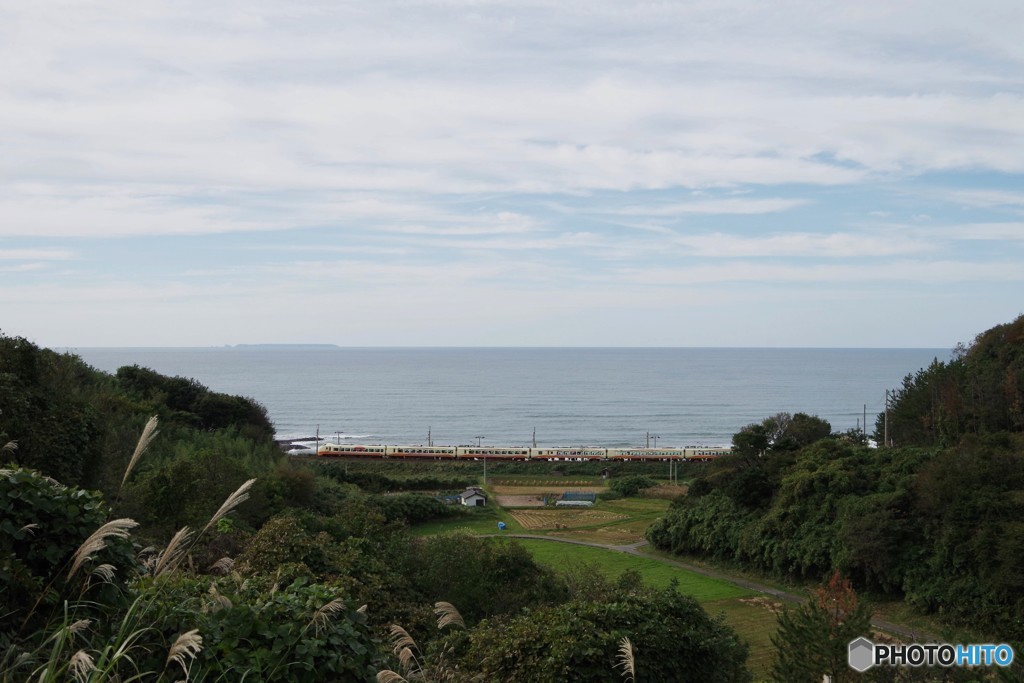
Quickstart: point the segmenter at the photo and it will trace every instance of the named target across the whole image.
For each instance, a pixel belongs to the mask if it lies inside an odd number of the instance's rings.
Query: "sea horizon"
[[[725,446],[742,427],[781,412],[804,412],[828,420],[835,432],[858,428],[872,432],[875,416],[883,409],[886,391],[896,388],[905,376],[953,353],[942,349],[879,349],[748,347],[340,347],[336,348],[280,347],[85,347],[69,349],[95,368],[113,373],[122,366],[139,365],[167,375],[191,378],[215,391],[250,397],[266,407],[279,439],[301,438],[315,433],[371,443],[459,445],[483,440],[490,444],[531,444],[536,429],[538,446],[595,445],[624,448],[645,443],[648,433],[663,446]]]

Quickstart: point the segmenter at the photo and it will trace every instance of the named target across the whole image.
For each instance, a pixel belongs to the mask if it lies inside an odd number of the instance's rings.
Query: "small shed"
[[[486,506],[487,502],[487,496],[480,487],[469,487],[459,496],[461,504],[465,506]]]

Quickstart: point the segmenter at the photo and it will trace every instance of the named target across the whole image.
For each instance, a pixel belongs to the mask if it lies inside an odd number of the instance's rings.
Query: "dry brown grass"
[[[641,492],[641,497],[673,500],[688,493],[688,485],[683,485],[660,484],[649,488]]]
[[[504,508],[517,507],[545,507],[544,497],[538,494],[518,495],[509,495],[495,495],[495,500],[499,506]]]
[[[625,515],[600,510],[584,509],[546,510],[513,510],[508,513],[521,525],[527,529],[564,529],[605,523],[625,519]]]

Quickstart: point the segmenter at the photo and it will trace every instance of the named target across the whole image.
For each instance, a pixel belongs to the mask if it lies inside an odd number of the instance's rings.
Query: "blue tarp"
[[[579,492],[574,492],[570,491],[563,494],[560,499],[563,501],[584,501],[595,502],[597,498],[597,493]]]

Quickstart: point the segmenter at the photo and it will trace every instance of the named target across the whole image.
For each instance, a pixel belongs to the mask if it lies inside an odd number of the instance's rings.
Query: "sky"
[[[1024,312],[1024,4],[1016,0],[630,2],[626,0],[250,0],[194,1],[0,2],[0,330],[50,347],[211,346],[246,343],[328,343],[346,346],[574,346],[951,347]]]

